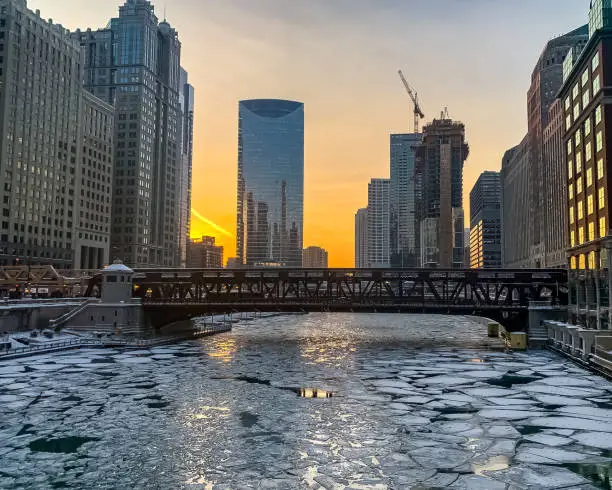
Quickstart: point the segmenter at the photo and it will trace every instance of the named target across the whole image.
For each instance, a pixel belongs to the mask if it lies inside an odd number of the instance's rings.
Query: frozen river
[[[261,319],[236,326],[232,332],[192,342],[140,352],[109,350],[81,350],[0,363],[0,488],[235,489],[349,488],[362,489],[459,488],[471,489],[610,488],[612,445],[612,384],[549,352],[509,353],[499,352],[499,342],[486,339],[486,327],[462,317],[403,315],[310,314]]]

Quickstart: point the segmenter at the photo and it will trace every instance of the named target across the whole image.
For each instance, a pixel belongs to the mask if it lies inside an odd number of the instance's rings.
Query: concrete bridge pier
[[[546,325],[546,321],[567,321],[567,309],[563,307],[554,306],[547,303],[531,302],[528,311],[528,326],[527,324],[529,347],[541,347],[545,346],[548,340],[548,329]]]

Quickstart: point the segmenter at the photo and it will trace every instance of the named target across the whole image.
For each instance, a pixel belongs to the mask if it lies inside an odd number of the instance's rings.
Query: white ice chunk
[[[561,406],[574,405],[584,405],[591,406],[592,404],[587,400],[580,398],[570,398],[566,396],[551,395],[539,394],[533,394],[534,398],[538,401],[546,405],[557,405]]]
[[[435,376],[430,378],[424,378],[419,382],[434,385],[446,385],[450,386],[457,385],[469,384],[474,382],[474,379],[460,377],[456,376],[443,375],[439,376]]]
[[[593,458],[593,455],[576,452],[567,450],[548,447],[541,445],[522,445],[519,449],[515,459],[520,462],[527,463],[546,463],[547,461],[550,463],[567,463],[578,462]]]
[[[529,419],[525,424],[538,427],[544,427],[564,429],[573,429],[589,431],[612,433],[612,422],[608,422],[596,421],[587,419],[562,416],[554,416],[550,417],[540,417]]]
[[[603,449],[612,450],[612,435],[606,433],[598,432],[582,432],[575,434],[571,438],[586,446],[588,446]]]
[[[571,439],[563,437],[541,433],[525,436],[525,439],[529,441],[554,447],[563,446],[572,443]]]
[[[479,412],[478,415],[483,418],[498,420],[518,420],[525,419],[531,417],[535,415],[533,411],[521,410],[514,410],[492,409],[484,409]]]

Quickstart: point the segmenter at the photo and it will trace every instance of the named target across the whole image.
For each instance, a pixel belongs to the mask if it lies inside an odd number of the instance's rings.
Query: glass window
[[[586,186],[589,187],[593,184],[593,176],[592,169],[590,168],[588,168],[586,172]]]
[[[579,269],[583,270],[586,268],[585,259],[585,255],[583,254],[582,253],[579,257]]]
[[[587,200],[587,214],[590,215],[594,213],[594,199],[593,195],[588,195]]]
[[[581,142],[581,131],[582,130],[578,129],[575,134],[575,142],[576,146],[579,146]]]
[[[596,151],[598,152],[602,150],[603,148],[603,137],[602,132],[601,130],[597,132],[596,139]]]
[[[571,178],[573,177],[573,162],[570,158],[568,161],[568,177]]]
[[[599,158],[597,162],[597,177],[598,179],[602,179],[604,176],[604,167],[603,158]]]
[[[569,198],[570,200],[574,198],[574,188],[573,184],[570,184],[568,190],[569,194]]]
[[[579,85],[577,82],[573,88],[572,94],[574,102],[577,98],[578,100],[579,92]]]
[[[577,211],[578,217],[577,215],[578,220],[582,220],[584,217],[583,209],[583,205],[582,201],[579,201],[577,205]]]
[[[576,156],[576,174],[580,173],[582,170],[582,157],[581,153],[577,153]]]
[[[590,99],[590,92],[588,86],[582,96],[583,108],[585,108],[588,106]]]
[[[587,69],[586,68],[582,75],[582,87],[586,86],[588,82],[589,78],[589,70]]]
[[[591,61],[591,68],[593,71],[597,70],[597,68],[599,65],[599,53],[595,53],[595,55]]]
[[[571,140],[570,139],[567,143],[567,151],[568,155],[571,155],[573,150],[573,145]]]
[[[590,141],[585,145],[585,162],[590,162],[592,158],[592,145]]]
[[[579,177],[577,180],[576,189],[576,193],[577,195],[582,193],[583,189],[583,182],[582,177]]]
[[[578,236],[579,236],[578,240],[578,244],[580,245],[584,243],[585,243],[585,238],[584,227],[580,227],[578,231]]]
[[[601,122],[602,118],[602,108],[600,104],[596,109],[595,114],[595,123],[598,124]]]
[[[598,209],[602,210],[605,206],[605,190],[604,188],[600,188],[598,191]]]
[[[570,206],[569,211],[569,220],[570,224],[574,224],[575,219],[574,214],[574,207],[572,206]]]
[[[580,107],[579,103],[575,103],[573,114],[574,120],[576,120],[579,118],[580,112]]]
[[[594,222],[590,222],[588,226],[588,240],[591,241],[595,240],[596,239],[595,232],[595,224]]]
[[[570,260],[570,265],[571,269],[576,270],[577,266],[577,260],[575,256],[572,256]]]
[[[595,252],[593,251],[588,254],[588,263],[589,269],[594,270],[596,267]],[[594,231],[594,223],[593,225],[593,233]]]
[[[585,138],[590,135],[591,129],[591,120],[587,118],[584,124],[584,128]]]
[[[565,110],[568,111],[570,109],[571,103],[569,95],[565,100]]]
[[[600,237],[605,237],[607,234],[606,222],[606,218],[605,217],[601,217],[599,221],[599,231]]]
[[[565,124],[566,130],[570,130],[569,129],[571,126],[571,116],[569,113],[566,117],[566,120]]]
[[[574,247],[576,244],[575,235],[575,231],[572,230],[570,234],[570,243],[571,247]]]
[[[593,83],[593,98],[600,90],[600,76],[598,75],[594,78]]]

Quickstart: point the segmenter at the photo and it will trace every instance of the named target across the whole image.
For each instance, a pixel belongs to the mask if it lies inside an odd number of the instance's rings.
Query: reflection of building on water
[[[334,396],[332,392],[320,389],[302,388],[296,391],[300,397],[307,398],[330,398]]]
[[[209,345],[209,349],[208,354],[210,357],[222,360],[224,362],[230,362],[235,356],[237,348],[237,344],[235,340],[231,338],[225,337],[216,337]]]

